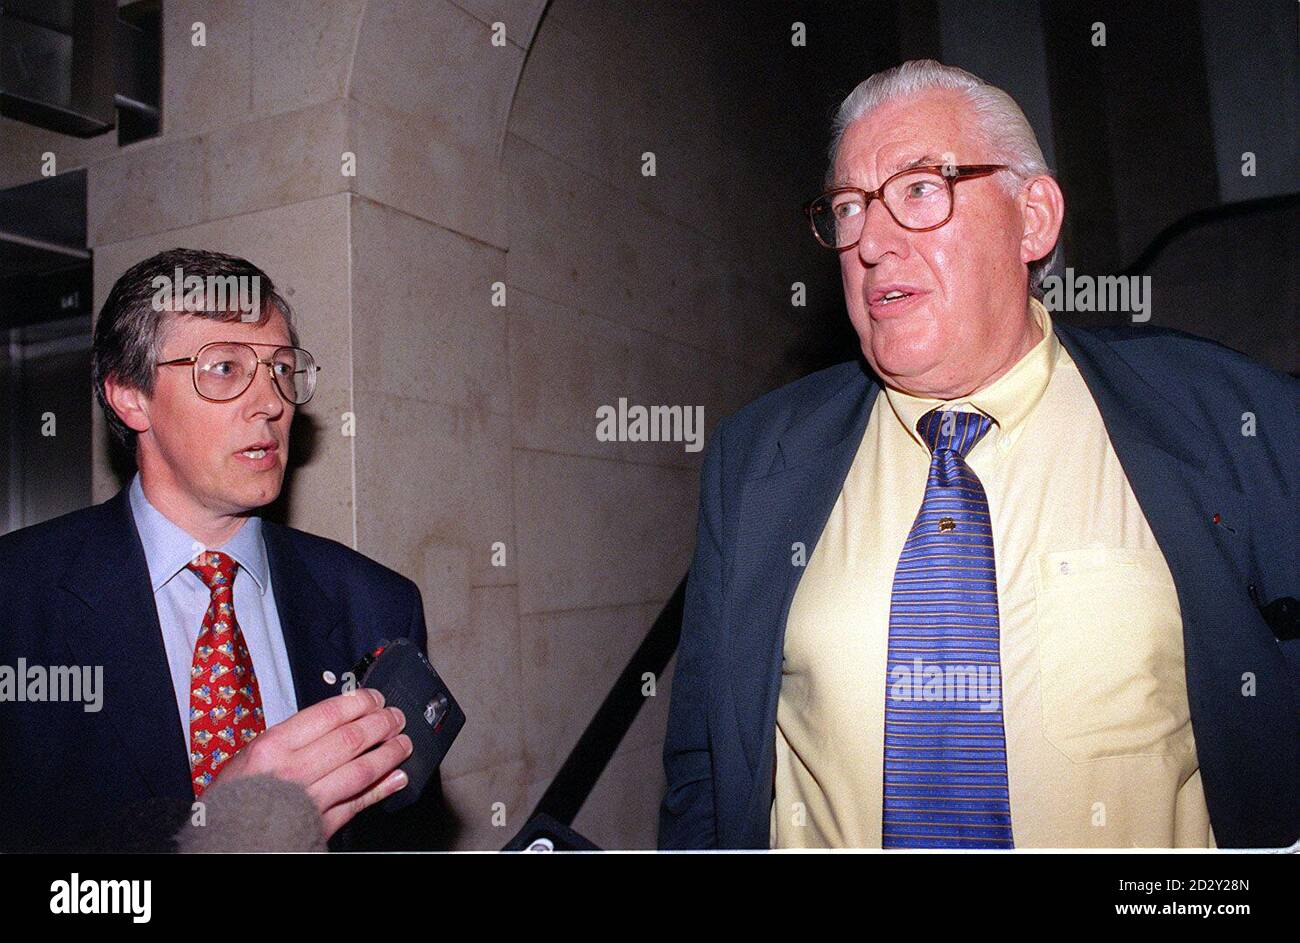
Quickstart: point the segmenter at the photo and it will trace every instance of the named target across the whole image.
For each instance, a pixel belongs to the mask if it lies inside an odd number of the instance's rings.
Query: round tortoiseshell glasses
[[[873,199],[879,199],[896,223],[907,230],[921,232],[935,229],[950,221],[954,210],[953,190],[957,181],[987,176],[1009,167],[1002,164],[979,164],[975,165],[929,165],[907,168],[889,177],[874,192],[854,187],[837,187],[827,191],[804,207],[817,241],[827,248],[842,250],[856,245],[860,239],[868,206]]]

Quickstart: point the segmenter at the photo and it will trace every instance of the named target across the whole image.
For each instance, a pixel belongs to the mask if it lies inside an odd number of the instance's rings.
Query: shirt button
[[[333,685],[337,679],[335,673],[329,670],[323,671],[322,680],[329,685]]]

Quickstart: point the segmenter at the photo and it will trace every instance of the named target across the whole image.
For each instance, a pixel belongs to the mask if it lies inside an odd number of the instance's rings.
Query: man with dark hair
[[[105,503],[0,537],[0,599],[5,600],[0,665],[24,665],[16,680],[25,696],[0,698],[0,847],[24,850],[162,848],[212,782],[268,775],[302,787],[319,812],[321,832],[335,848],[392,847],[395,834],[414,844],[429,827],[436,788],[406,813],[367,812],[345,829],[354,816],[407,785],[399,766],[412,751],[403,716],[374,691],[340,691],[349,667],[386,639],[405,638],[424,649],[426,632],[420,593],[414,583],[338,543],[262,520],[256,513],[281,493],[293,413],[314,394],[317,366],[298,344],[290,307],[266,274],[246,260],[214,252],[174,248],[134,265],[114,284],[96,324],[93,349],[93,388],[114,433],[133,453],[139,470],[127,487]],[[70,671],[100,682],[93,699],[57,697],[49,685],[30,682]]]

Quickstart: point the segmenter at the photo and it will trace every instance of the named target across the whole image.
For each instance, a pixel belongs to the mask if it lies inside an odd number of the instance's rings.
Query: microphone
[[[256,775],[226,780],[218,778],[202,797],[202,814],[194,812],[174,835],[178,853],[327,851],[327,847],[319,812],[304,788],[297,784],[268,775]]]
[[[540,812],[534,814],[502,851],[509,852],[599,851],[598,846],[568,826],[546,813]]]

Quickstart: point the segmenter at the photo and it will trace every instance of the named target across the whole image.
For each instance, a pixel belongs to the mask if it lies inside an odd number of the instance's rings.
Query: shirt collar
[[[207,548],[155,508],[145,497],[138,472],[129,486],[129,499],[136,526],[145,552],[152,588],[155,593],[185,568],[200,550],[215,549],[227,554],[239,564],[240,569],[249,573],[257,585],[259,594],[265,595],[269,582],[269,564],[261,530],[262,524],[260,517],[250,516],[234,535],[221,547]]]
[[[1015,436],[1020,426],[1043,395],[1059,356],[1060,345],[1054,333],[1050,314],[1038,299],[1031,297],[1029,302],[1032,318],[1043,333],[1041,340],[1005,373],[986,387],[967,396],[951,400],[942,400],[912,395],[885,385],[884,391],[894,414],[915,442],[929,454],[929,448],[915,427],[920,418],[931,409],[940,408],[980,412],[992,419],[1000,436]]]

